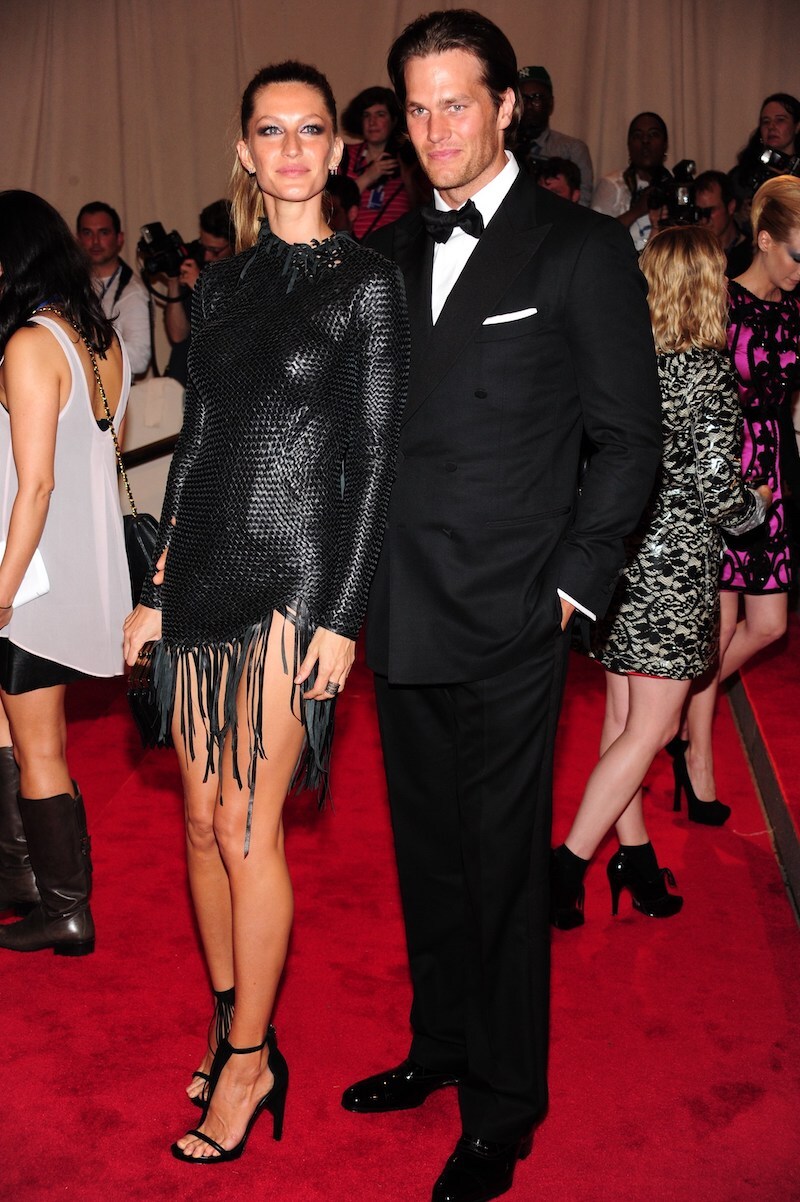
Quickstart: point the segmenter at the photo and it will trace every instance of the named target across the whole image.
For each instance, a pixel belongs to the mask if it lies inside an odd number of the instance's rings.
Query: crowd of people
[[[240,1157],[262,1112],[280,1140],[289,1071],[271,1021],[292,925],[292,888],[284,851],[282,806],[293,783],[326,798],[336,703],[346,687],[365,614],[406,927],[413,998],[409,1055],[345,1090],[342,1106],[359,1114],[410,1109],[444,1086],[457,1086],[463,1130],[433,1189],[433,1202],[487,1202],[507,1191],[547,1108],[548,926],[569,930],[584,924],[584,873],[612,824],[620,842],[607,867],[614,914],[624,889],[644,916],[674,917],[684,902],[649,840],[641,787],[654,755],[668,745],[675,769],[675,800],[698,825],[721,826],[731,811],[716,795],[711,734],[718,684],[784,631],[794,568],[785,504],[792,459],[786,420],[800,355],[800,177],[784,170],[800,135],[800,105],[781,92],[763,102],[758,134],[770,163],[749,144],[734,174],[707,170],[695,181],[689,222],[671,204],[667,127],[658,113],[640,112],[628,128],[629,165],[596,183],[585,143],[549,128],[555,93],[544,67],[521,67],[504,32],[480,14],[457,9],[420,16],[393,42],[387,64],[392,87],[363,90],[343,113],[344,145],[329,81],[316,67],[292,60],[261,69],[243,91],[231,197],[201,211],[199,247],[168,274],[166,317],[177,377],[186,379],[185,417],[169,476],[151,573],[139,598],[130,596],[111,430],[124,416],[132,374],[148,366],[135,311],[143,290],[120,256],[124,238],[116,210],[100,201],[82,207],[75,236],[48,202],[20,189],[0,194],[0,790],[0,903],[23,916],[0,926],[0,949],[82,955],[94,951],[89,840],[81,794],[67,767],[63,693],[71,680],[117,674],[147,654],[161,735],[175,743],[183,782],[189,881],[212,993],[207,1049],[186,1090],[203,1117],[171,1147],[182,1163],[223,1163]],[[571,633],[579,626],[606,675],[607,702],[599,757],[564,843],[550,851],[552,755]]]

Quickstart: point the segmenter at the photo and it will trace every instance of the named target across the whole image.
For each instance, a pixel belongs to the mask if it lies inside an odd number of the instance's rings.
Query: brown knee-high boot
[[[27,917],[18,922],[0,927],[0,948],[21,951],[32,951],[50,948],[57,954],[77,956],[94,952],[95,930],[88,902],[91,885],[90,843],[87,831],[83,800],[76,786],[76,795],[63,794],[43,799],[18,798],[31,864],[42,901]]]
[[[30,863],[25,835],[19,808],[19,773],[12,747],[0,747],[0,910],[15,909],[24,912],[40,902],[40,898]]]

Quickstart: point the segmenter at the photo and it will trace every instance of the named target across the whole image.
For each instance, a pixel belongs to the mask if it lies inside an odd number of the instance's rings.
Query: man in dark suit
[[[548,879],[552,750],[561,697],[569,620],[576,606],[591,618],[606,610],[623,558],[622,538],[635,524],[650,492],[660,451],[659,394],[645,292],[629,237],[617,223],[538,189],[503,148],[519,113],[515,54],[501,30],[477,13],[454,9],[421,17],[403,32],[389,54],[389,74],[405,109],[410,136],[434,189],[436,211],[411,213],[375,236],[373,243],[404,272],[412,324],[411,379],[387,533],[370,600],[367,653],[374,672],[414,991],[410,1058],[346,1090],[343,1106],[368,1113],[418,1106],[436,1088],[457,1082],[463,1133],[433,1190],[434,1202],[482,1202],[510,1189],[517,1159],[530,1152],[532,1127],[545,1111],[549,970]],[[588,468],[578,482],[587,443]]]

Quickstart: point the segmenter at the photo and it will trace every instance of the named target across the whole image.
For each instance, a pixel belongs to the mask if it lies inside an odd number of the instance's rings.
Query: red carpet
[[[406,1050],[409,997],[400,916],[368,675],[361,669],[342,700],[334,781],[336,811],[317,815],[304,797],[289,803],[287,841],[297,900],[295,935],[275,1022],[292,1072],[284,1140],[274,1145],[267,1120],[258,1124],[242,1161],[226,1166],[187,1167],[172,1160],[168,1145],[198,1118],[181,1093],[200,1055],[210,1007],[186,895],[180,802],[173,755],[138,751],[118,684],[74,688],[70,725],[70,764],[85,793],[94,845],[97,953],[81,960],[0,952],[0,986],[6,1041],[0,1076],[5,1105],[0,1126],[0,1198],[13,1202],[267,1199],[271,1202],[424,1202],[459,1130],[455,1095],[447,1090],[407,1115],[354,1116],[339,1108],[340,1093],[353,1079],[401,1059]],[[588,877],[585,928],[555,933],[550,1115],[537,1134],[533,1156],[519,1167],[512,1197],[529,1202],[745,1202],[789,1202],[800,1198],[800,940],[727,707],[719,718],[720,793],[735,809],[728,826],[718,831],[697,827],[671,812],[669,762],[660,756],[650,778],[651,833],[662,862],[671,866],[686,900],[682,914],[662,923],[634,913],[623,894],[620,917],[612,920],[604,867],[612,846],[602,849]],[[562,722],[555,835],[563,835],[595,757],[602,703],[601,669],[576,659]]]

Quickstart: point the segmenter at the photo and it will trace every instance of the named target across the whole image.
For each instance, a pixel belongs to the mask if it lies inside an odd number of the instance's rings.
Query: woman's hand
[[[295,678],[295,684],[304,684],[317,664],[317,677],[313,688],[304,693],[305,699],[330,701],[343,689],[355,658],[355,642],[320,626],[313,636],[306,655]]]
[[[392,177],[397,173],[399,166],[397,158],[388,152],[384,152],[379,158],[371,162],[358,177],[356,181],[361,191],[375,186],[376,182],[383,177]]]
[[[763,500],[767,509],[769,509],[772,503],[773,495],[772,489],[766,484],[762,484],[754,490]]]
[[[162,616],[161,611],[139,604],[126,618],[123,625],[123,651],[126,664],[131,667],[135,664],[142,646],[149,641],[157,641],[161,638],[162,630]]]

